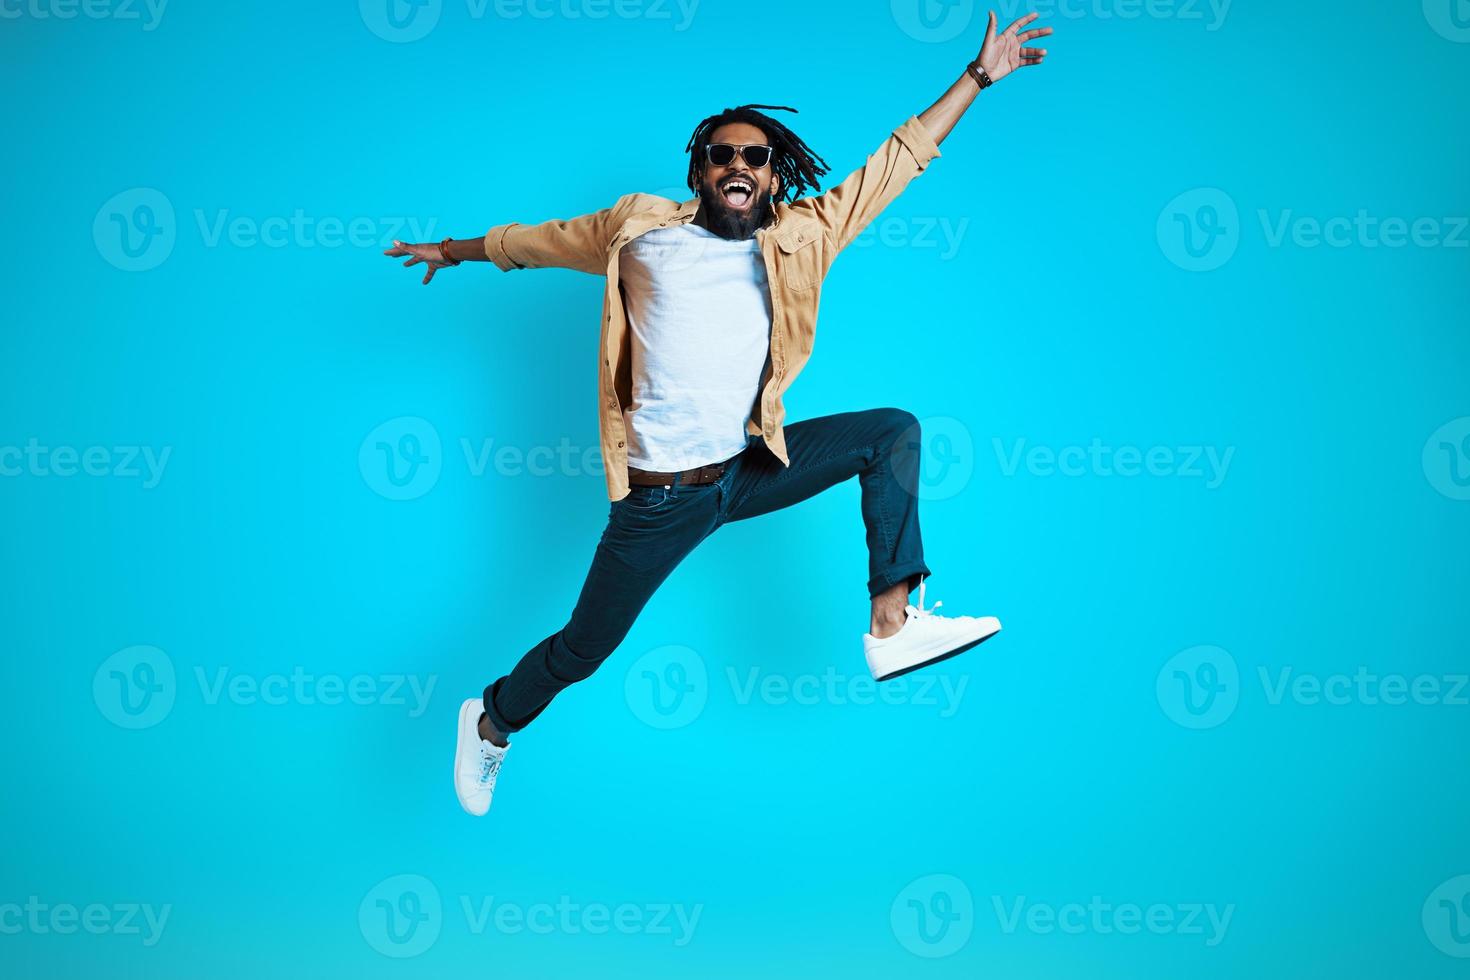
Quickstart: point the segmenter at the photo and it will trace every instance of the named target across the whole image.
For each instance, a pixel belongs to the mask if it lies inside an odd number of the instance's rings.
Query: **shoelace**
[[[502,762],[503,756],[492,754],[482,742],[481,751],[481,760],[479,777],[479,783],[483,786],[494,782]]]
[[[935,611],[942,605],[942,600],[936,600],[932,607],[924,608],[925,584],[924,579],[921,577],[919,584],[919,591],[917,604],[915,607],[916,616],[921,617],[933,616]]]
[[[938,600],[929,608],[924,608],[925,584],[922,578],[919,583],[919,592],[917,605],[913,606],[915,619],[929,619],[940,620],[946,623],[957,623],[974,621],[974,617],[966,615],[954,617],[939,616],[935,611],[942,605],[942,600]]]

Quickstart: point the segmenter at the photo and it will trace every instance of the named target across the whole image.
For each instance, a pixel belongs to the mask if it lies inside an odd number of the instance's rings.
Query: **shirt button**
[[[617,443],[617,447],[619,448],[623,448],[624,446],[624,442],[622,441],[618,441]]]

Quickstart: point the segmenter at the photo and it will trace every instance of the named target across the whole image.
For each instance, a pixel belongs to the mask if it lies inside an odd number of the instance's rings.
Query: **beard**
[[[720,237],[731,240],[750,239],[757,230],[765,225],[773,209],[772,195],[769,190],[758,196],[755,202],[747,212],[738,211],[729,207],[718,190],[701,183],[698,190],[701,206],[704,210],[708,230]]]

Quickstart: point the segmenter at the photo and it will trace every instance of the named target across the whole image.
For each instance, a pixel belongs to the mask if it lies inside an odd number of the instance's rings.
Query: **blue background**
[[[492,7],[445,0],[426,36],[406,41],[374,3],[169,4],[160,20],[56,15],[58,0],[6,0],[3,45],[7,310],[0,336],[0,447],[107,447],[113,476],[65,475],[28,463],[0,477],[3,636],[0,973],[41,977],[483,976],[1452,977],[1470,970],[1435,889],[1459,900],[1469,868],[1467,706],[1272,699],[1259,674],[1453,676],[1467,671],[1470,509],[1454,480],[1470,462],[1430,436],[1470,412],[1466,247],[1273,246],[1268,228],[1292,217],[1450,218],[1470,214],[1467,38],[1449,2],[1234,3],[1221,23],[1095,1],[1052,10],[1051,58],[984,93],[931,165],[828,276],[814,359],[787,399],[790,420],[881,405],[903,406],[948,435],[922,509],[932,603],[1004,620],[999,638],[929,674],[965,688],[953,712],[914,682],[896,704],[739,695],[747,676],[862,678],[866,571],[856,483],[713,537],[668,580],[616,656],[517,738],[488,819],[463,815],[449,783],[456,707],[567,618],[608,511],[602,474],[575,466],[541,476],[469,466],[463,447],[596,447],[594,365],[601,280],[571,271],[504,274],[485,264],[442,271],[430,288],[378,253],[412,219],[430,239],[597,210],[628,191],[680,187],[689,132],[702,116],[744,101],[797,106],[788,121],[843,177],[896,126],[937,99],[979,49],[983,13],[935,4],[927,30],[910,6],[701,1],[688,21],[673,5]],[[1233,909],[1226,934],[1007,928],[995,910],[1092,901]],[[674,933],[475,927],[461,903],[700,909],[690,942]],[[1005,466],[1013,447],[1083,447],[1234,449],[1225,479]],[[415,499],[394,501],[364,442],[380,423],[408,417],[433,426],[439,477]],[[4,905],[170,905],[161,939],[19,927]],[[707,677],[686,725],[650,725],[637,664],[671,645]],[[218,673],[256,683],[294,670],[372,685],[373,704],[209,696]],[[173,670],[152,725],[124,728],[108,658],[140,644]],[[1205,728],[1174,688],[1171,658],[1205,644],[1223,686]],[[267,244],[210,232],[239,217],[245,230],[296,215],[368,224],[368,241],[337,245],[316,226]],[[157,486],[117,472],[126,445],[171,451]],[[375,901],[441,902],[406,944]],[[113,215],[162,228],[132,272]],[[388,689],[394,674],[435,684],[422,713]],[[1213,271],[1189,271],[1183,229],[1209,245]]]

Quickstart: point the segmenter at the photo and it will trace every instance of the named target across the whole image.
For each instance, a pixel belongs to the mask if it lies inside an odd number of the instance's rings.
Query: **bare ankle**
[[[876,615],[871,619],[870,631],[873,636],[880,639],[886,638],[898,632],[904,624],[907,617],[902,614],[895,615],[890,614]]]

